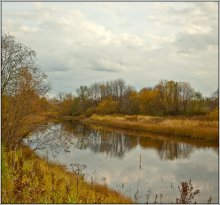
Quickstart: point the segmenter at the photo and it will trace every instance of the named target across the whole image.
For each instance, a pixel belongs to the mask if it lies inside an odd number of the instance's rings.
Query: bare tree
[[[2,65],[1,69],[2,79],[2,85],[1,89],[2,93],[2,138],[4,143],[9,146],[15,146],[20,143],[23,137],[33,128],[34,124],[34,119],[40,111],[41,103],[42,103],[41,98],[47,93],[50,88],[50,84],[47,80],[47,76],[34,66],[34,58],[36,54],[34,51],[28,48],[24,45],[18,42],[16,42],[14,37],[4,34],[2,38]]]
[[[27,47],[19,42],[16,41],[14,36],[3,34],[2,37],[2,57],[1,78],[1,83],[2,81],[1,88],[1,93],[3,94],[12,86],[12,82],[17,78],[17,75],[19,71],[22,67],[27,67],[32,68],[34,64],[34,61],[36,56],[36,52]]]
[[[191,87],[189,83],[185,82],[179,82],[178,85],[179,83],[180,95],[180,102],[182,106],[181,107],[182,111],[185,112],[186,112],[188,106],[190,101],[194,96],[195,93],[193,88]]]
[[[155,88],[159,90],[161,99],[163,103],[165,112],[167,114],[174,114],[185,113],[187,110],[190,100],[192,100],[194,96],[195,93],[194,90],[188,82],[183,82],[165,81],[161,81]]]

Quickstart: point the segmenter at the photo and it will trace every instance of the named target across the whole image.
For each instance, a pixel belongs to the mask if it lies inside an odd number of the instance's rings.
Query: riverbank
[[[132,203],[132,200],[127,197],[125,197],[121,194],[108,188],[105,184],[101,185],[96,183],[86,183],[83,176],[77,175],[75,173],[67,171],[65,167],[57,164],[51,163],[44,159],[39,158],[29,147],[23,147],[16,151],[7,151],[3,146],[2,151],[2,203]]]
[[[218,120],[211,120],[191,118],[190,119],[184,118],[174,118],[143,116],[137,115],[139,116],[117,115],[93,115],[89,118],[77,117],[67,117],[63,119],[77,119],[86,122],[91,123],[95,123],[108,126],[122,129],[131,130],[143,131],[160,134],[165,134],[175,136],[185,137],[191,139],[195,139],[214,142],[218,143]]]

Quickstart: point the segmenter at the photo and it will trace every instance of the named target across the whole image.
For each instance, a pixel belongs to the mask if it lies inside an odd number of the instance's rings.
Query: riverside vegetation
[[[84,120],[88,122],[98,123],[118,128],[123,128],[132,130],[152,132],[154,133],[167,134],[175,136],[185,137],[202,140],[208,141],[212,141],[218,143],[218,121],[212,120],[203,119],[195,118],[196,119],[172,118],[158,117],[144,116],[136,115],[138,116],[118,115],[103,115],[105,116],[97,115],[93,115],[89,118]]]
[[[36,52],[16,40],[14,36],[3,34],[2,39],[1,93],[2,99],[2,203],[122,203],[132,203],[131,199],[127,198],[116,192],[111,190],[104,185],[92,184],[88,184],[79,174],[67,172],[61,165],[51,164],[44,159],[40,159],[28,148],[22,144],[24,138],[37,127],[47,123],[50,118],[61,118],[65,116],[76,117],[82,116],[89,117],[91,121],[118,127],[177,135],[189,137],[196,139],[213,140],[217,142],[218,138],[218,90],[213,93],[210,97],[203,97],[202,94],[194,90],[189,83],[185,82],[165,81],[161,81],[153,87],[146,87],[137,92],[132,86],[126,85],[125,81],[121,79],[93,84],[89,87],[83,86],[76,90],[77,96],[70,93],[60,93],[59,98],[48,99],[46,96],[51,87],[46,75],[36,66],[35,62]]]
[[[27,147],[23,147],[19,149],[7,151],[3,147],[2,168],[2,203],[132,203],[132,200],[115,191],[111,190],[104,184],[102,185],[94,183],[85,183],[83,175],[78,175],[72,172],[66,171],[65,167],[57,164],[49,163],[45,160],[38,157]]]

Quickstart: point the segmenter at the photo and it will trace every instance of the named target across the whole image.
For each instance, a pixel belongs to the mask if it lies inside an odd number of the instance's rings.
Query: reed
[[[183,118],[156,117],[148,116],[142,116],[138,115],[134,116],[122,115],[94,115],[84,121],[90,122],[94,122],[110,126],[132,130],[146,131],[154,133],[167,134],[175,136],[188,137],[188,138],[204,140],[211,141],[218,141],[218,120],[208,120],[196,118],[191,119]]]

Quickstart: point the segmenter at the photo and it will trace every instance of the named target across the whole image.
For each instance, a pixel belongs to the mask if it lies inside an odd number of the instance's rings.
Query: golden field
[[[209,120],[205,118],[189,118],[181,117],[177,118],[173,117],[160,117],[146,116],[138,115],[134,116],[124,115],[92,115],[91,117],[84,120],[84,121],[97,123],[114,127],[118,128],[122,128],[130,130],[144,131],[149,132],[156,133],[165,134],[190,138],[211,141],[218,141],[218,120]]]

